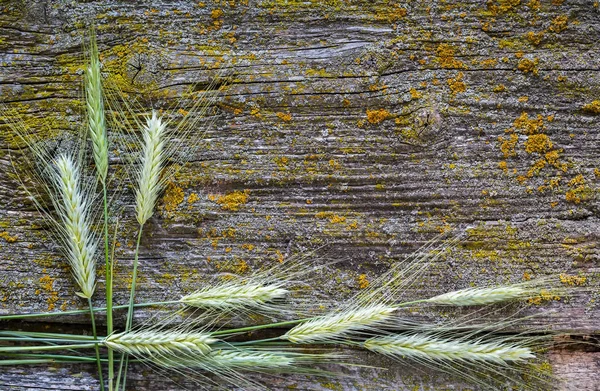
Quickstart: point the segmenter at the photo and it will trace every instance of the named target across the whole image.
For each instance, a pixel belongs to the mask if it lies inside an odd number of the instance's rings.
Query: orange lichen
[[[422,93],[416,90],[415,88],[411,88],[409,91],[412,98],[413,99],[418,99],[422,97]]]
[[[565,285],[574,286],[581,286],[585,284],[587,280],[587,278],[583,276],[572,276],[562,273],[559,277],[561,282]]]
[[[525,58],[524,58],[520,60],[518,64],[517,69],[523,72],[523,73],[527,73],[531,72],[532,74],[537,75],[539,71],[537,67],[539,63],[539,59],[537,58],[536,58],[532,60]]]
[[[15,242],[18,240],[18,236],[10,236],[8,232],[1,232],[0,234],[0,238],[4,239],[6,242],[11,243]]]
[[[559,15],[551,21],[551,26],[547,29],[555,33],[559,33],[567,29],[568,25],[568,16],[566,15]]]
[[[368,122],[372,124],[378,124],[391,117],[391,113],[385,109],[377,109],[371,110],[367,109],[366,112]]]
[[[362,274],[360,275],[359,275],[357,280],[359,289],[365,289],[369,287],[370,283],[367,278],[366,274]]]
[[[464,76],[463,72],[459,72],[455,78],[447,79],[447,83],[450,88],[452,94],[454,95],[457,93],[461,93],[466,91],[466,85],[462,80]]]
[[[505,85],[501,84],[498,85],[493,88],[493,92],[498,93],[506,91],[506,89]]]
[[[216,203],[220,205],[223,210],[236,211],[240,209],[241,205],[246,204],[248,201],[250,190],[247,189],[243,191],[235,191],[231,193],[217,197],[213,196],[208,198],[214,200]]]
[[[291,121],[292,117],[290,113],[277,112],[276,115],[277,117],[286,122],[287,122]]]
[[[163,203],[163,207],[165,211],[171,212],[177,209],[178,206],[184,201],[185,197],[183,189],[172,183],[169,183],[167,187],[164,195],[162,199]]]
[[[449,69],[466,69],[467,67],[465,64],[455,58],[455,49],[450,45],[445,43],[441,43],[437,48],[437,54],[439,63],[442,68]]]
[[[376,13],[375,18],[377,20],[386,22],[391,23],[395,23],[397,22],[407,15],[407,9],[403,8],[398,4],[392,4],[391,7],[386,7],[386,13],[380,12]]]
[[[188,197],[187,202],[189,203],[187,204],[192,204],[200,199],[197,193],[191,193]]]
[[[516,156],[515,147],[518,141],[519,137],[518,135],[513,133],[509,136],[509,140],[504,138],[505,137],[499,136],[498,140],[500,143],[500,149],[503,154],[505,158],[512,156]]]
[[[537,33],[533,32],[534,31],[529,31],[525,36],[526,38],[532,45],[537,46],[541,43],[544,37],[545,31],[541,31]]]
[[[524,131],[524,133],[529,135],[541,132],[544,128],[544,124],[543,117],[539,113],[536,119],[529,119],[528,115],[525,111],[514,121],[513,125],[516,129]]]
[[[525,151],[528,153],[543,153],[551,149],[552,149],[553,145],[551,141],[547,135],[543,134],[535,134],[529,136],[525,143]]]
[[[594,114],[600,114],[600,100],[595,100],[591,102],[587,104],[586,104],[582,107],[583,111]]]
[[[58,301],[58,291],[54,290],[53,286],[55,279],[47,275],[43,275],[39,280],[40,286],[42,290],[43,290],[50,295],[46,300],[48,306],[47,311],[51,311],[55,309],[56,302]],[[39,290],[35,292],[40,293]],[[47,269],[44,269],[44,273],[45,271]]]

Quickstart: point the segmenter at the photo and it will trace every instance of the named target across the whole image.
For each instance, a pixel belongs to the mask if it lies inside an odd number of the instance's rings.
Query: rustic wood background
[[[245,272],[314,251],[320,262],[344,259],[310,277],[315,296],[338,301],[365,288],[394,260],[400,260],[431,238],[454,227],[465,235],[461,244],[439,259],[409,293],[417,298],[469,286],[562,275],[564,284],[585,289],[582,294],[527,309],[525,313],[545,312],[527,324],[592,336],[600,330],[598,245],[600,108],[600,9],[597,0],[397,1],[338,0],[72,1],[1,0],[0,5],[0,101],[16,111],[29,128],[43,136],[73,130],[81,123],[82,31],[95,24],[106,80],[148,106],[189,109],[189,101],[177,107],[177,97],[190,86],[199,91],[225,82],[209,115],[210,127],[196,130],[205,142],[172,179],[146,231],[141,258],[139,301],[172,299],[192,290],[222,268]],[[7,126],[2,125],[0,143],[0,314],[82,308],[66,264],[43,229],[43,222],[16,181],[9,157],[18,147]],[[400,390],[467,389],[459,380],[398,369],[387,371],[364,369],[341,381],[289,378],[267,381],[275,389],[336,390]],[[98,390],[94,366],[61,366],[0,368],[0,390]],[[600,390],[600,350],[577,347],[548,353],[553,373],[564,380],[555,386],[561,390]],[[127,223],[120,233],[115,302],[126,302],[136,225]],[[87,317],[71,316],[50,320],[4,323],[2,327],[87,331]],[[183,388],[142,367],[132,368],[130,390],[178,390]],[[131,195],[126,191],[125,213],[131,216]],[[102,305],[103,284],[99,285],[96,303]],[[119,158],[114,155],[113,170],[119,173]],[[365,355],[366,361],[380,366],[378,359]],[[138,311],[137,319],[147,318],[149,311]]]

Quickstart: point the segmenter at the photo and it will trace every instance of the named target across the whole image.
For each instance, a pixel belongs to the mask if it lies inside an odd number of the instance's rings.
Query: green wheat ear
[[[67,250],[67,257],[72,269],[75,279],[81,290],[77,294],[84,298],[91,299],[95,289],[95,261],[96,245],[91,231],[89,217],[89,201],[81,188],[80,172],[75,162],[67,155],[60,155],[55,162],[55,170],[52,180],[56,189],[56,200],[57,210],[63,225],[61,231]]]
[[[85,82],[86,102],[88,121],[88,128],[93,150],[93,157],[100,180],[104,183],[106,180],[108,169],[108,143],[105,118],[102,85],[101,67],[96,40],[94,32],[92,32],[90,41],[90,61],[85,73]]]

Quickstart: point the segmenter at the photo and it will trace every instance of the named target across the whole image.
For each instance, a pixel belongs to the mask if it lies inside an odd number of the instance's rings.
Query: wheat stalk
[[[166,332],[154,331],[131,331],[112,335],[106,338],[103,342],[104,345],[112,349],[141,358],[150,358],[158,356],[165,358],[180,358],[191,357],[199,355],[205,355],[211,351],[210,344],[215,343],[217,340],[204,333],[197,333],[170,331]]]
[[[180,302],[192,307],[225,309],[229,310],[252,307],[256,307],[271,301],[285,297],[289,291],[276,284],[264,284],[254,283],[242,284],[228,283],[221,286],[204,288],[181,298]]]
[[[78,295],[87,299],[91,298],[95,289],[95,268],[94,255],[97,249],[91,233],[87,210],[89,206],[85,197],[80,188],[80,175],[77,167],[71,158],[65,155],[61,155],[56,160],[55,165],[57,170],[53,179],[63,203],[57,202],[59,214],[64,226],[62,231],[68,246],[67,258],[71,266],[74,277],[81,290]]]
[[[382,324],[391,317],[396,308],[380,304],[374,304],[357,308],[316,318],[302,323],[289,330],[282,338],[288,340],[293,343],[310,343],[318,341],[329,340],[344,336],[353,331],[357,331],[366,330],[373,326]]]
[[[142,156],[142,162],[138,180],[138,188],[136,191],[136,204],[137,220],[141,226],[152,216],[157,198],[161,188],[160,173],[164,159],[163,151],[164,147],[164,136],[166,125],[157,114],[154,110],[152,116],[147,119],[147,124],[143,128],[143,138],[144,142]]]
[[[85,76],[85,82],[86,102],[88,117],[88,127],[93,149],[93,155],[99,178],[104,183],[106,180],[108,168],[108,144],[105,119],[99,56],[94,36],[91,40],[90,57],[90,63],[86,70]]]
[[[504,364],[511,362],[518,362],[536,357],[529,348],[511,344],[456,341],[445,339],[440,339],[429,336],[415,334],[413,335],[394,335],[371,338],[363,343],[363,347],[374,352],[391,356],[406,358],[440,361],[456,361],[489,362]]]
[[[450,292],[425,300],[432,303],[456,306],[483,305],[491,304],[530,297],[535,294],[535,290],[526,288],[519,285],[510,285],[501,287],[485,288],[471,288]]]

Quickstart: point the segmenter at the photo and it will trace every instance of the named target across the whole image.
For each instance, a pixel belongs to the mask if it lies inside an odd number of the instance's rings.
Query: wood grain
[[[567,284],[585,273],[585,285],[570,298],[524,309],[523,314],[541,314],[524,325],[591,335],[599,331],[598,168],[599,113],[592,102],[600,96],[599,48],[600,14],[596,3],[588,1],[393,2],[385,1],[259,1],[149,2],[105,1],[86,2],[13,0],[0,2],[0,99],[34,131],[45,138],[76,130],[81,122],[82,30],[95,24],[107,83],[115,85],[149,109],[170,107],[189,111],[193,102],[178,99],[182,93],[228,84],[219,92],[207,119],[189,138],[201,141],[173,177],[143,238],[138,301],[170,300],[206,282],[223,268],[257,269],[312,252],[317,262],[342,261],[310,275],[311,294],[322,300],[342,301],[390,267],[451,226],[464,237],[460,244],[436,261],[405,295],[420,298],[464,287],[562,275]],[[15,176],[13,166],[22,167],[23,160],[8,127],[0,124],[0,218],[0,314],[82,308],[65,262]],[[0,386],[9,389],[97,389],[92,367],[0,368]],[[598,351],[574,350],[550,353],[554,373],[566,380],[557,389],[596,390],[600,384]],[[124,211],[120,229],[115,302],[126,302],[135,236],[131,191],[124,190],[115,210]],[[417,384],[399,372],[384,381],[375,372],[362,375],[363,384],[348,382],[330,389],[460,389],[462,383],[429,377]],[[17,327],[79,327],[87,322],[86,316],[68,316]],[[141,372],[132,374],[131,389],[177,389]],[[460,313],[414,313],[416,320],[459,317]],[[123,161],[115,143],[110,170],[120,177]],[[299,389],[329,389],[315,379],[299,381]],[[103,287],[100,283],[95,304],[102,305]],[[138,311],[137,320],[147,319],[152,311]]]

